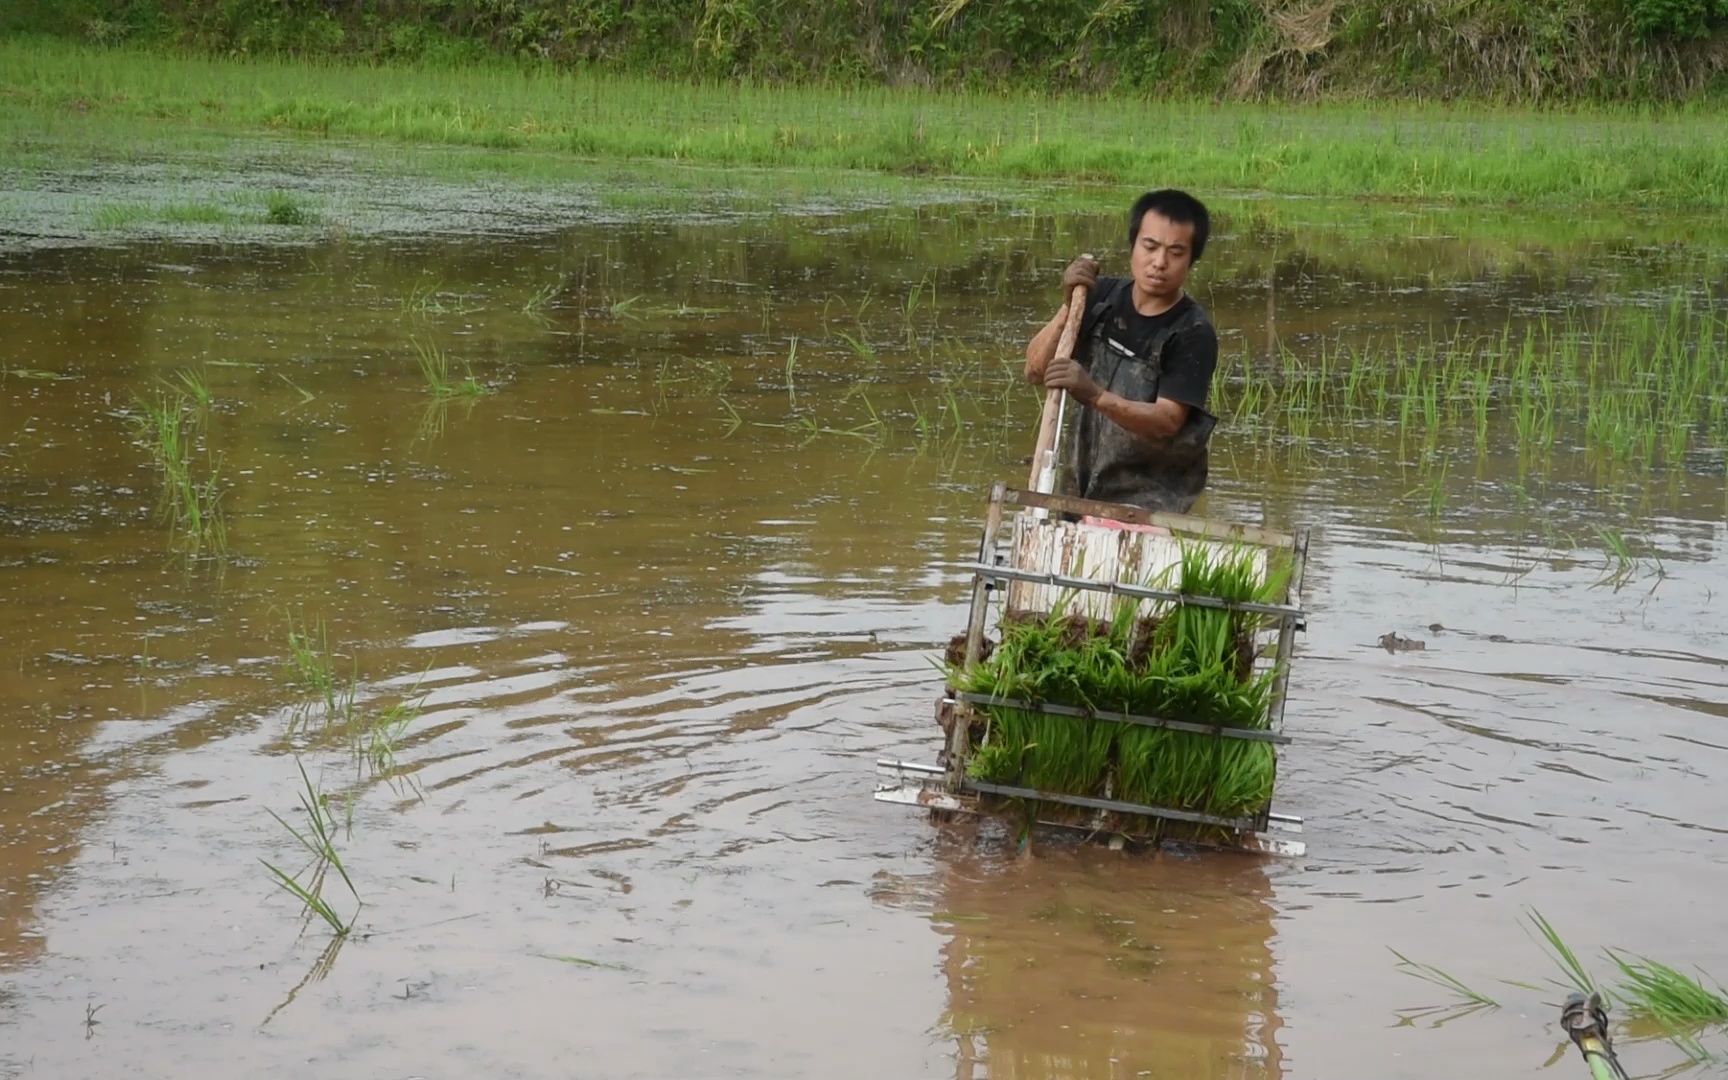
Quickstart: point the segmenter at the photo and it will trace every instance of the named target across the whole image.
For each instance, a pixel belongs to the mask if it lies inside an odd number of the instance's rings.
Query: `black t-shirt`
[[[1217,421],[1205,407],[1217,361],[1217,335],[1204,308],[1185,296],[1168,311],[1148,318],[1133,310],[1130,285],[1121,278],[1101,278],[1093,293],[1076,353],[1099,386],[1129,401],[1148,402],[1168,398],[1191,407],[1183,426],[1169,438],[1151,439],[1135,435],[1091,408],[1079,411],[1072,443],[1072,490],[1081,497],[1104,502],[1129,503],[1157,511],[1188,512],[1205,487],[1209,466],[1208,441]]]
[[[1203,320],[1172,336],[1163,348],[1163,362],[1157,389],[1158,397],[1170,399],[1202,410],[1206,409],[1210,386],[1217,365],[1218,343],[1216,332],[1209,320]],[[1196,304],[1186,294],[1169,310],[1154,316],[1143,316],[1133,308],[1131,286],[1117,306],[1115,325],[1109,331],[1109,336],[1135,355],[1142,355],[1147,345],[1162,331],[1181,322]],[[1093,299],[1083,320],[1075,355],[1081,357],[1090,356],[1092,338],[1098,323],[1097,301],[1108,297],[1123,284],[1124,278],[1100,277],[1090,294]]]

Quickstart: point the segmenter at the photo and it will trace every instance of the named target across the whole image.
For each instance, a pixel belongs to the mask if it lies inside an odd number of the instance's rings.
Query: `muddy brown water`
[[[317,234],[289,247],[168,235],[0,254],[0,1075],[673,1076],[1324,1077],[1579,1074],[1558,1052],[1553,990],[1516,989],[1553,973],[1519,920],[1539,908],[1583,950],[1612,944],[1728,975],[1719,899],[1728,889],[1728,571],[1721,458],[1606,480],[1563,457],[1533,481],[1493,454],[1459,477],[1437,522],[1411,502],[1407,453],[1384,428],[1293,449],[1221,433],[1207,514],[1314,529],[1309,632],[1299,641],[1278,807],[1306,819],[1307,857],[1276,861],[1180,850],[1144,858],[1043,838],[1022,858],[1001,827],[934,827],[870,797],[876,757],[934,758],[935,658],[956,628],[988,483],[1022,476],[1037,402],[1005,378],[1067,252],[1111,244],[1115,215],[1039,214],[985,204],[678,221],[676,215],[416,240]],[[1226,227],[1196,282],[1225,332],[1227,353],[1469,319],[1492,328],[1576,301],[1630,302],[1703,287],[1714,252],[1529,236],[1485,252],[1469,243],[1470,220],[1418,212],[1302,235]],[[229,556],[187,563],[155,516],[156,476],[128,421],[136,399],[190,368],[213,392],[202,448],[222,462]],[[293,721],[306,696],[286,674],[288,618],[323,620],[363,716],[425,694],[386,778]],[[365,906],[341,947],[269,881],[259,860],[301,865],[274,812],[300,824],[297,761],[353,816],[337,842]],[[432,404],[416,373],[414,343],[435,345],[496,392]],[[1395,972],[1389,947],[1443,967],[1506,1005],[1457,1017],[1446,994]],[[1596,527],[1624,530],[1648,557],[1619,589],[1605,584]],[[1622,1048],[1635,1073],[1674,1065],[1680,1053],[1657,1039]],[[1424,651],[1390,654],[1377,643],[1389,630],[1425,640]]]

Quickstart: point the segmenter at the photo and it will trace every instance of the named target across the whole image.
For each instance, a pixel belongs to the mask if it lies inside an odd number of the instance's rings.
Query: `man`
[[[1028,343],[1024,373],[1029,382],[1065,390],[1082,411],[1073,429],[1073,493],[1088,499],[1132,504],[1156,511],[1188,512],[1205,487],[1208,473],[1208,441],[1217,420],[1205,409],[1217,358],[1217,335],[1206,311],[1183,291],[1190,269],[1203,254],[1209,234],[1209,215],[1203,204],[1184,192],[1167,189],[1148,193],[1136,201],[1129,214],[1130,277],[1098,277],[1098,261],[1086,255],[1069,264],[1061,280],[1065,300],[1076,285],[1088,286],[1088,304],[1073,358],[1057,362],[1055,354],[1065,318],[1065,307]]]

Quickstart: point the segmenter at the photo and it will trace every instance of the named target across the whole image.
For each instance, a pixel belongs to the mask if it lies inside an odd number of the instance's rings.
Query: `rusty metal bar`
[[[1262,822],[1257,818],[1226,818],[1200,813],[1085,796],[1050,793],[1033,789],[968,779],[964,781],[965,789],[980,793],[1058,803],[1090,809],[1155,817],[1195,824],[1216,826],[1244,832],[1257,832]]]
[[[1159,717],[1102,710],[1093,710],[1047,703],[1037,703],[1016,699],[1002,698],[968,692],[957,692],[953,695],[957,700],[973,705],[1009,708],[1052,715],[1123,723],[1251,741],[1267,742],[1281,745],[1293,742],[1290,737],[1275,731],[1200,724],[1195,722],[1171,720]]]
[[[987,573],[975,574],[968,620],[964,665],[968,670],[977,664],[981,655],[984,626],[988,611],[988,593],[993,584]],[[963,710],[956,715],[950,732],[947,763],[950,771],[950,788],[954,788],[963,777],[966,763],[969,756],[970,720]],[[979,549],[979,567],[986,569],[993,558],[997,534],[1002,522],[1005,485],[999,481],[993,487]]]
[[[1103,582],[1047,572],[1028,571],[977,563],[959,565],[977,574],[1064,588],[1111,593],[1115,595],[1172,602],[1230,611],[1260,614],[1287,619],[1305,620],[1306,612],[1295,606],[1219,600],[1214,597],[1182,593],[1178,591],[1130,584],[1123,582]]]
[[[1280,625],[1275,663],[1278,671],[1274,688],[1276,716],[1272,723],[1275,728],[1282,730],[1287,698],[1287,690],[1294,644],[1294,626],[1287,622]],[[1298,603],[1302,603],[1308,549],[1311,534],[1305,529],[1300,532],[1293,554],[1293,561],[1290,586],[1287,595],[1294,598]]]

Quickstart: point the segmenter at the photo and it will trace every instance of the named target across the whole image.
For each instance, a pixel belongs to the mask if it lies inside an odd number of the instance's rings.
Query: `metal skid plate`
[[[876,764],[877,776],[874,797],[877,801],[934,810],[972,814],[982,814],[979,799],[972,793],[946,791],[946,773],[940,767],[891,759],[879,759]],[[1302,819],[1286,815],[1270,814],[1264,831],[1242,831],[1235,833],[1233,843],[1203,842],[1205,846],[1285,857],[1300,857],[1306,853],[1306,842],[1294,838],[1302,833]],[[1061,821],[1040,821],[1047,826],[1090,832],[1098,830],[1092,826]],[[1149,816],[1162,816],[1154,808],[1145,808]]]

